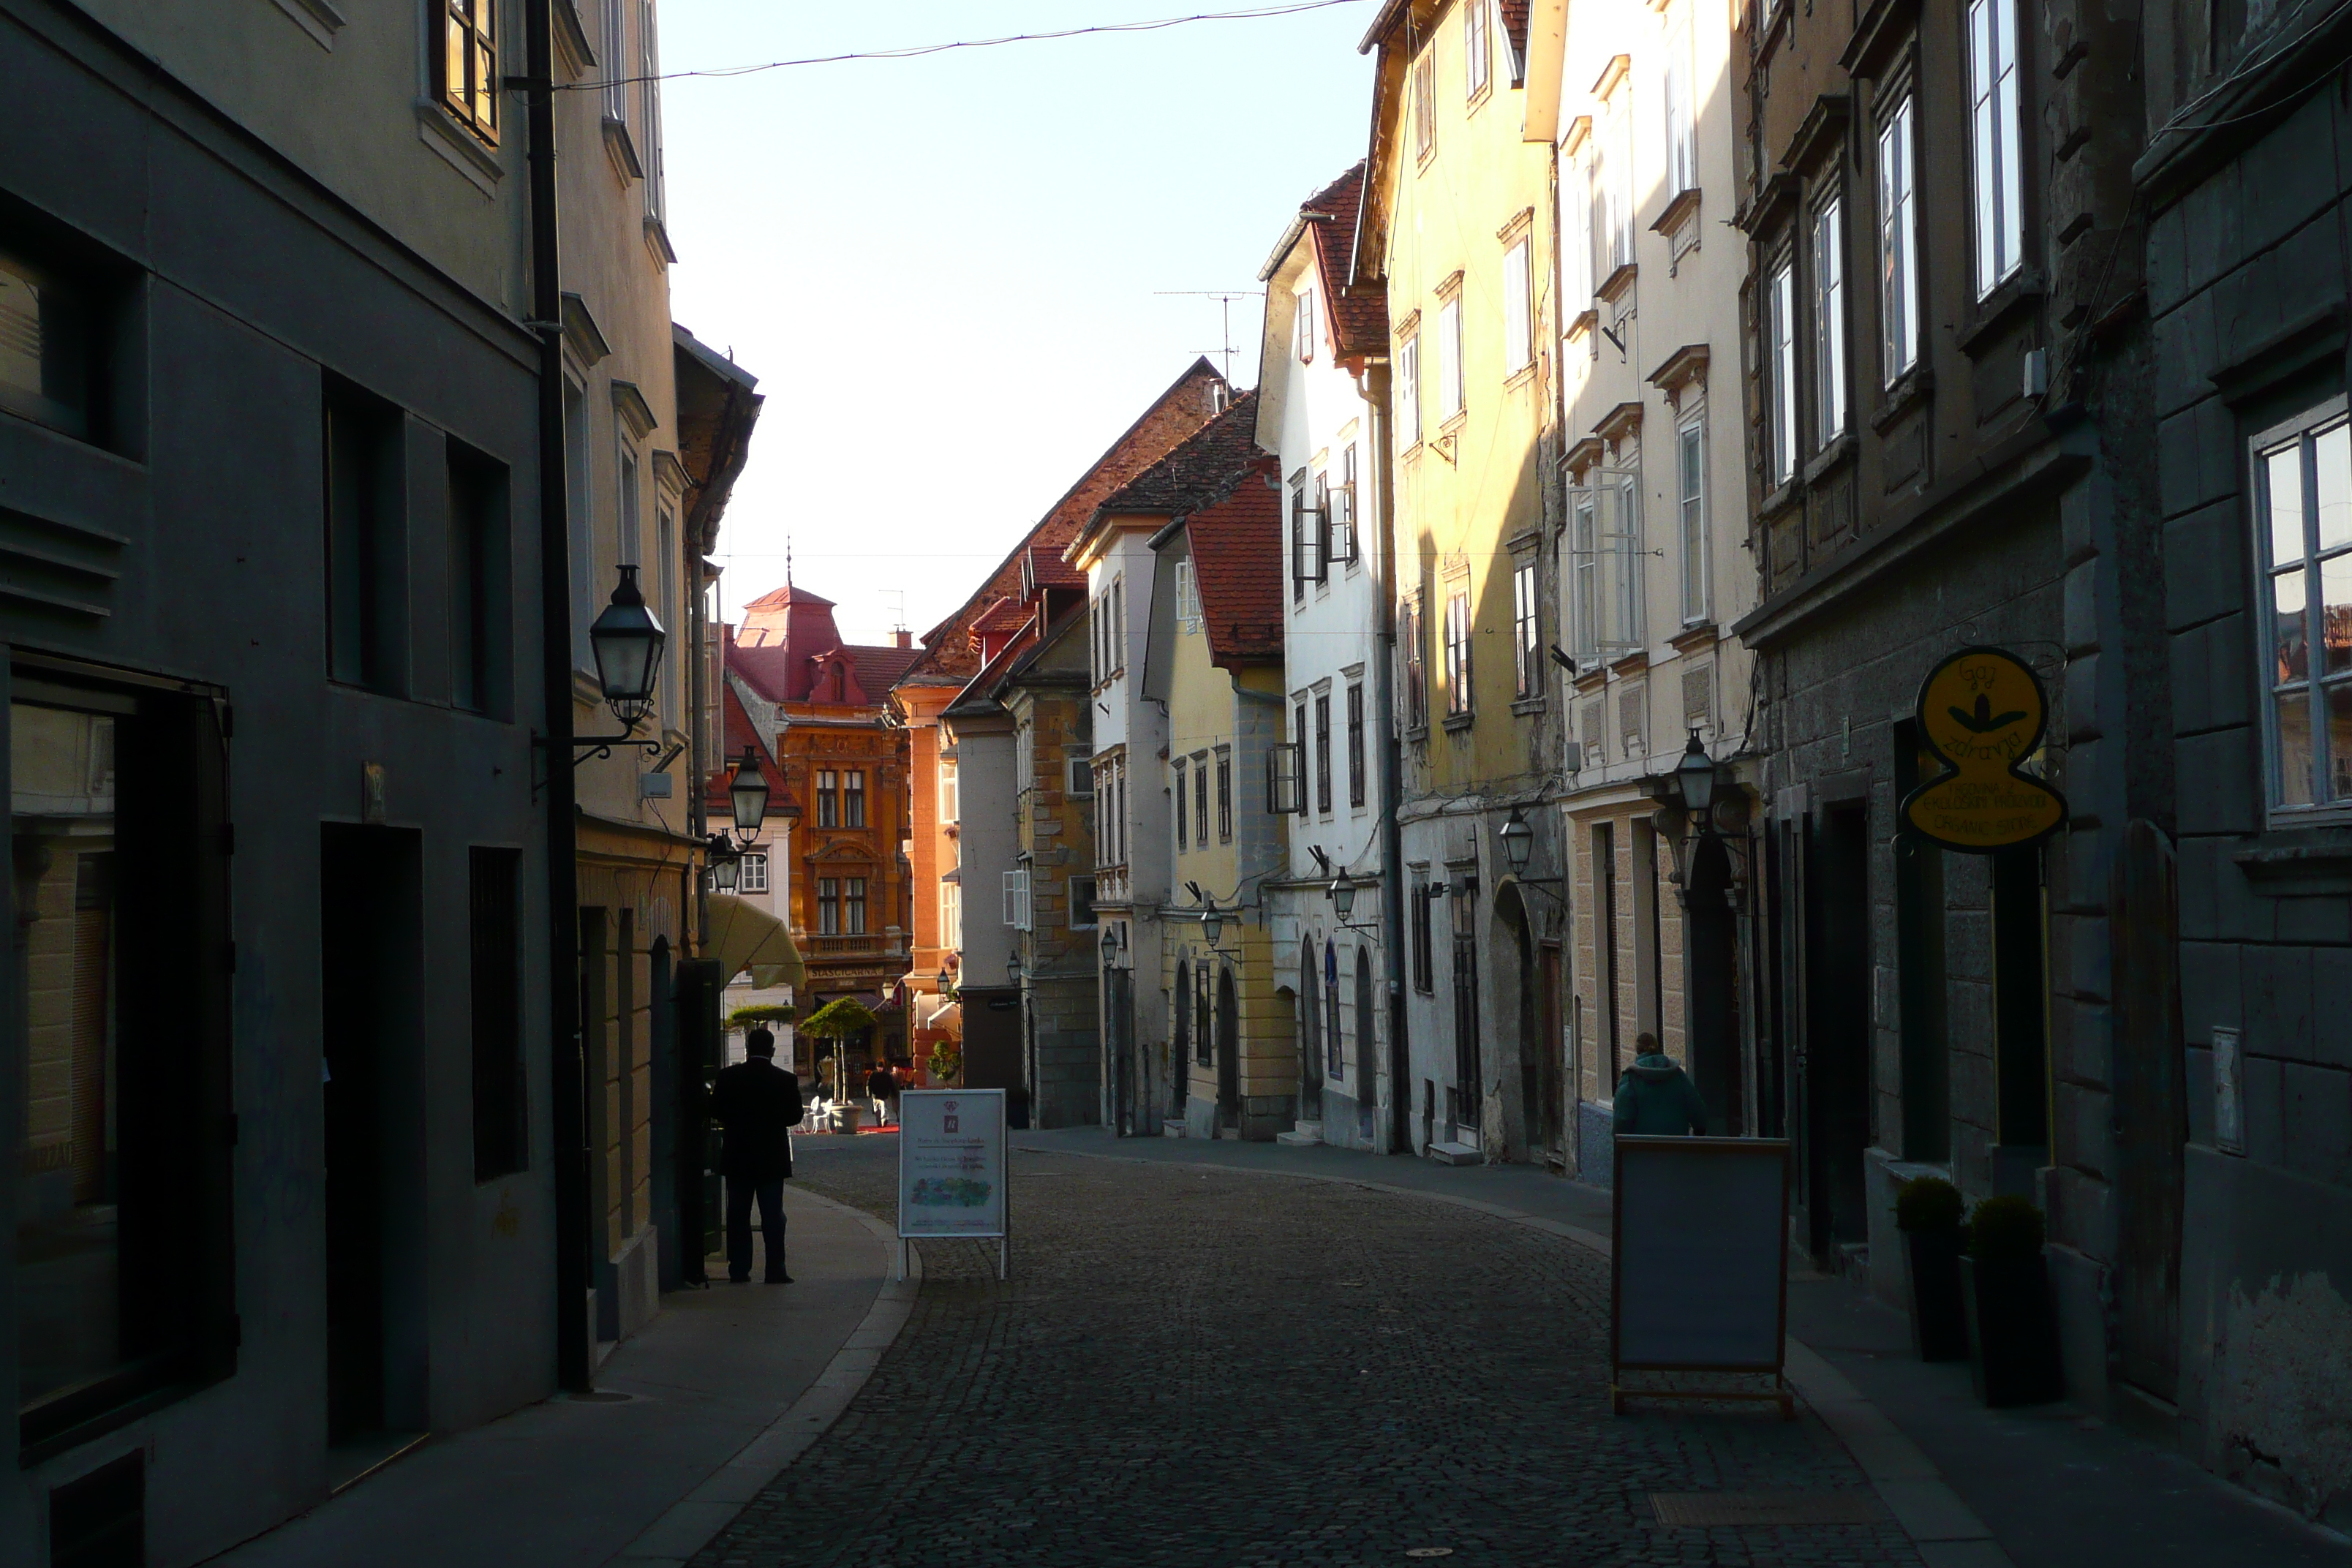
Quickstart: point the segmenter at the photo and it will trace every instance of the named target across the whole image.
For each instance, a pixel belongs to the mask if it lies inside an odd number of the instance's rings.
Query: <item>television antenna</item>
[[[1195,297],[1213,299],[1220,302],[1223,315],[1223,347],[1218,350],[1199,352],[1220,353],[1223,359],[1223,373],[1229,384],[1232,380],[1233,359],[1234,353],[1231,322],[1231,304],[1236,300],[1262,298],[1265,290],[1253,289],[1238,290],[1157,290],[1154,295],[1160,297]]]

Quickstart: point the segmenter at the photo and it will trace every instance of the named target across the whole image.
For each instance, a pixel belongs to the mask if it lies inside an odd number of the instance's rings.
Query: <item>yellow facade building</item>
[[[1388,299],[1391,450],[1398,573],[1399,695],[1410,1055],[1413,1147],[1454,1159],[1562,1159],[1565,1099],[1559,1022],[1562,927],[1553,809],[1560,703],[1548,608],[1558,487],[1553,462],[1553,157],[1547,126],[1528,121],[1526,12],[1463,0],[1391,0],[1363,43],[1378,62],[1370,164],[1356,260],[1358,275],[1385,279]],[[1529,825],[1533,853],[1515,874],[1500,833],[1516,817]]]

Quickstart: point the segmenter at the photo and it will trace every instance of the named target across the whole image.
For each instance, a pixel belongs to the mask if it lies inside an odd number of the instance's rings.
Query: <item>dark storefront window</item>
[[[25,1047],[16,1274],[20,1427],[28,1458],[82,1440],[157,1393],[225,1374],[233,1341],[227,1223],[227,1075],[225,749],[214,703],[203,696],[80,682],[63,670],[18,667],[11,712],[15,925]]]

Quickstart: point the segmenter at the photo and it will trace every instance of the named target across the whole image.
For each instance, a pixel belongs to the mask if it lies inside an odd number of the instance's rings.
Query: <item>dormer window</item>
[[[1316,290],[1311,286],[1300,291],[1297,297],[1296,325],[1296,354],[1300,363],[1313,363],[1318,331]]]

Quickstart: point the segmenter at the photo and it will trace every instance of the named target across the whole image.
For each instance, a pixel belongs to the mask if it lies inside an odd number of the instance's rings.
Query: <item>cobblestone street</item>
[[[1465,1563],[1912,1563],[1920,1561],[1897,1524],[1671,1530],[1657,1523],[1650,1495],[1707,1491],[1842,1492],[1870,1498],[1864,1478],[1833,1436],[1810,1415],[1784,1423],[1765,1405],[1607,1408],[1607,1264],[1581,1247],[1457,1206],[1334,1183],[1024,1152],[1013,1155],[1013,1278],[995,1282],[993,1245],[925,1244],[923,1290],[911,1321],[845,1416],[695,1559],[697,1565],[1160,1564],[1360,1564],[1444,1556]],[[894,1137],[803,1142],[802,1185],[887,1217],[893,1214]]]

